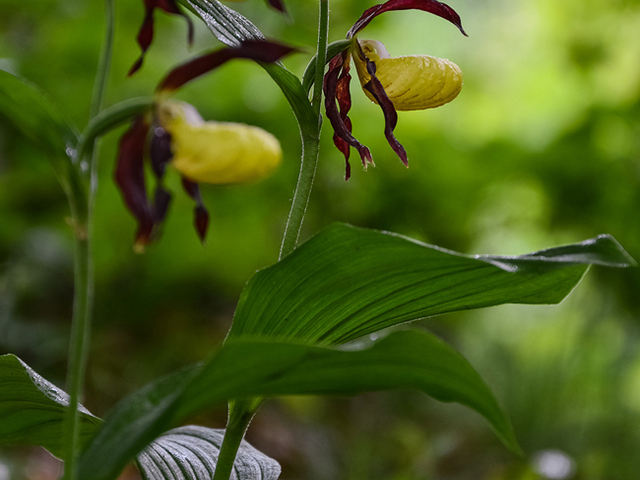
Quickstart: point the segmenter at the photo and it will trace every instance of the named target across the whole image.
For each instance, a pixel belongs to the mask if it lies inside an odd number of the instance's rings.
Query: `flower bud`
[[[448,60],[424,55],[418,55],[391,57],[386,48],[381,42],[373,40],[356,40],[353,49],[353,56],[359,78],[363,87],[370,81],[371,76],[367,70],[367,59],[375,65],[375,75],[381,83],[388,97],[394,105],[395,109],[400,111],[419,110],[438,107],[451,101],[460,93],[463,83],[461,69],[454,63]],[[374,102],[378,103],[368,90],[364,89],[365,94]]]
[[[158,105],[158,119],[160,124],[171,136],[172,166],[191,181],[215,184],[227,184],[248,182],[260,180],[272,174],[281,162],[282,152],[279,141],[271,134],[260,128],[244,124],[209,121],[205,122],[194,107],[186,103],[174,101],[165,101]]]

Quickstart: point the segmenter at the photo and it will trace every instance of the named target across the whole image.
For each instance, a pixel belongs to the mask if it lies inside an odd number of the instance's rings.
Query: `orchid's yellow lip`
[[[421,110],[441,106],[453,100],[460,93],[463,83],[462,73],[459,67],[449,60],[425,55],[418,55],[391,57],[382,42],[371,40],[356,40],[353,49],[354,61],[360,82],[364,86],[371,80],[371,76],[367,70],[367,59],[375,64],[375,75],[382,85],[386,94],[393,104],[396,110],[404,111],[413,110]],[[364,89],[365,94],[374,102],[378,103],[370,92]]]
[[[282,150],[279,142],[273,135],[258,127],[237,123],[205,122],[194,107],[185,103],[173,101],[166,101],[158,106],[158,119],[160,124],[171,136],[171,148],[173,156],[171,164],[177,171],[194,182],[216,184],[232,184],[258,181],[272,174],[282,161]]]

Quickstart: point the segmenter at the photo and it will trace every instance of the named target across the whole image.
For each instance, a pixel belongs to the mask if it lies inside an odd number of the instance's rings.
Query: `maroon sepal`
[[[167,190],[159,183],[156,187],[154,198],[154,207],[155,221],[158,225],[163,222],[166,216],[172,197],[171,193]]]
[[[245,40],[238,48],[226,47],[196,58],[173,69],[159,84],[156,89],[157,92],[170,92],[203,74],[215,69],[231,59],[240,58],[251,59],[260,62],[271,63],[277,61],[286,55],[296,51],[296,48],[282,44],[264,40]]]
[[[152,130],[149,154],[153,172],[157,179],[157,184],[154,197],[154,212],[157,225],[163,222],[168,210],[172,197],[170,192],[163,187],[162,182],[167,166],[173,157],[171,146],[171,136],[168,131],[158,125],[153,125]]]
[[[376,67],[374,62],[366,58],[366,64],[367,70],[371,78],[363,87],[372,94],[383,111],[385,122],[385,136],[387,140],[392,148],[400,158],[404,165],[408,167],[408,161],[406,152],[404,148],[395,137],[393,132],[397,124],[398,117],[394,106],[392,102],[388,97],[381,83],[376,76]]]
[[[197,233],[202,243],[204,243],[207,231],[209,220],[209,215],[203,202],[198,184],[183,176],[182,179],[182,185],[186,193],[196,202],[196,206],[194,210],[194,225]]]
[[[270,6],[279,11],[283,13],[286,13],[286,9],[284,3],[280,0],[267,0],[267,2]]]
[[[431,13],[441,17],[453,23],[465,36],[467,35],[462,26],[460,17],[453,9],[444,3],[433,0],[390,0],[382,4],[376,5],[366,10],[350,29],[347,34],[347,39],[351,38],[370,23],[372,19],[381,14],[390,11],[415,9]]]
[[[144,0],[145,6],[145,16],[137,37],[137,41],[142,51],[140,56],[128,72],[128,76],[133,75],[142,65],[145,54],[152,42],[154,33],[154,19],[153,15],[156,8],[159,8],[168,13],[183,16],[186,20],[188,24],[188,39],[189,45],[192,45],[194,36],[194,28],[190,18],[181,11],[174,0]]]
[[[155,125],[153,128],[153,132],[151,137],[150,152],[150,158],[153,171],[158,179],[162,179],[164,175],[166,168],[173,156],[171,148],[171,135],[162,127]]]
[[[146,140],[149,128],[143,116],[139,116],[134,119],[133,124],[120,140],[118,157],[116,165],[115,178],[127,206],[139,223],[135,239],[136,247],[141,248],[151,241],[155,222],[155,215],[147,197],[144,176],[144,156]]]
[[[345,51],[331,59],[327,72],[324,77],[323,86],[325,97],[325,106],[326,114],[334,130],[334,145],[345,155],[346,167],[345,179],[348,180],[350,176],[349,147],[356,148],[365,167],[370,163],[374,164],[369,149],[358,141],[351,133],[351,122],[347,114],[351,105],[351,100],[349,90],[349,66],[347,61],[349,53]],[[339,102],[339,109],[335,102]]]

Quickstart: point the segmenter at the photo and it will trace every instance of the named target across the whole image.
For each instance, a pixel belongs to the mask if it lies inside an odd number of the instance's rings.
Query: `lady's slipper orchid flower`
[[[264,41],[246,41],[238,48],[223,48],[195,59],[174,69],[158,85],[155,105],[152,111],[135,118],[130,128],[121,138],[115,177],[126,204],[138,222],[134,249],[141,251],[154,237],[167,212],[172,195],[161,185],[168,164],[181,175],[183,188],[195,202],[195,226],[200,239],[204,241],[208,225],[208,213],[202,201],[198,183],[235,184],[260,180],[273,172],[281,162],[282,153],[278,139],[260,128],[237,123],[205,122],[192,105],[167,99],[168,93],[233,58],[247,58],[262,62],[275,62],[295,49],[291,47]],[[148,157],[157,181],[153,202],[148,198],[145,182],[144,164]]]
[[[214,184],[229,184],[256,181],[268,176],[280,165],[282,152],[279,141],[272,135],[260,128],[239,123],[205,122],[194,107],[183,102],[167,101],[158,105],[157,119],[160,126],[171,136],[171,165],[186,178],[192,181]]]
[[[422,55],[391,57],[382,43],[374,40],[358,40],[355,35],[370,23],[373,18],[386,11],[416,9],[435,14],[453,23],[464,34],[459,15],[446,4],[433,0],[390,0],[385,3],[368,8],[347,33],[347,39],[353,39],[350,47],[330,60],[328,70],[324,78],[325,107],[327,116],[334,130],[333,142],[346,158],[346,179],[350,178],[350,147],[356,148],[365,167],[373,162],[370,151],[352,135],[352,126],[348,114],[351,107],[350,84],[350,62],[352,57],[365,94],[374,102],[380,105],[385,119],[385,135],[390,145],[404,164],[409,166],[406,151],[393,134],[397,121],[397,110],[419,110],[438,107],[454,99],[462,88],[462,75],[458,66],[448,60]]]
[[[462,74],[459,67],[454,63],[448,60],[426,55],[419,55],[391,57],[382,42],[371,40],[359,40],[357,48],[353,57],[359,79],[365,93],[374,103],[378,103],[376,97],[364,87],[371,81],[371,76],[367,70],[367,62],[373,62],[376,67],[375,75],[380,82],[386,94],[397,111],[421,110],[441,106],[453,100],[460,93],[462,86]]]

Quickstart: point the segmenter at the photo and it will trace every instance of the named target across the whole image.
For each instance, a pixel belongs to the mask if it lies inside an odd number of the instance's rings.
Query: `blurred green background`
[[[470,37],[465,39],[451,24],[426,13],[394,12],[376,19],[360,36],[383,41],[392,55],[427,54],[453,59],[466,75],[463,91],[453,103],[432,111],[400,113],[396,134],[409,153],[410,169],[404,168],[384,139],[382,113],[360,93],[357,80],[352,84],[354,134],[372,150],[377,167],[363,172],[354,156],[352,179],[344,182],[344,161],[332,145],[329,123],[325,125],[319,170],[302,237],[306,238],[333,221],[392,231],[463,253],[521,254],[610,232],[634,257],[640,260],[640,2],[635,0],[451,0]],[[457,405],[440,404],[414,392],[377,393],[351,398],[290,398],[269,401],[253,422],[247,439],[283,465],[282,479],[330,480],[527,479],[634,480],[640,469],[640,271],[593,269],[568,300],[556,307],[506,306],[424,320],[417,327],[431,329],[459,349],[484,376],[510,415],[526,455],[520,460],[507,452],[480,417]],[[100,416],[121,397],[168,371],[206,357],[226,334],[240,290],[253,272],[275,261],[298,170],[300,142],[295,121],[280,91],[257,65],[239,60],[187,86],[177,96],[196,105],[204,118],[259,124],[282,140],[285,158],[279,173],[258,185],[202,188],[211,216],[208,243],[202,248],[192,228],[192,202],[181,192],[177,175],[168,175],[175,198],[161,238],[141,256],[131,251],[135,225],[112,182],[116,146],[123,127],[100,142],[100,176],[95,225],[96,284],[95,319],[85,405]],[[48,379],[63,387],[72,296],[72,241],[66,201],[46,158],[0,118],[0,353],[15,353]],[[0,67],[36,82],[81,129],[85,126],[103,27],[103,2],[75,0],[0,1]],[[169,67],[218,44],[205,26],[197,23],[195,47],[187,49],[185,21],[157,12],[156,37],[142,70],[130,80],[125,74],[139,54],[135,38],[143,14],[142,1],[118,1],[116,45],[107,103],[148,95]],[[300,76],[315,45],[317,5],[309,0],[289,0],[290,22],[258,0],[234,5],[270,36],[307,49],[284,63]],[[54,479],[59,465],[37,448],[1,448],[0,479]],[[343,0],[332,3],[330,40],[339,40],[371,1]],[[222,428],[226,413],[224,408],[195,421]],[[123,476],[137,478],[133,469]]]

